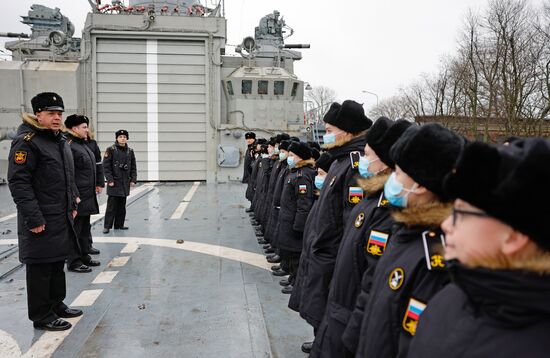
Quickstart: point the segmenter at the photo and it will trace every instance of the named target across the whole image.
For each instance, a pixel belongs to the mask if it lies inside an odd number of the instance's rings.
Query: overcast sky
[[[324,85],[335,89],[340,100],[353,99],[364,104],[366,109],[376,103],[375,96],[361,92],[366,90],[377,94],[380,99],[396,94],[399,88],[408,84],[424,73],[435,72],[441,57],[455,52],[457,38],[468,8],[482,10],[489,0],[357,0],[343,1],[313,0],[225,0],[228,29],[227,44],[238,45],[245,36],[253,35],[260,18],[276,9],[283,15],[287,24],[295,30],[295,35],[288,39],[286,43],[311,43],[311,49],[303,50],[303,59],[295,65],[295,73],[313,86]],[[9,1],[3,0],[0,15],[0,32],[30,32],[28,27],[19,22],[19,16],[26,14],[33,3],[56,7],[75,24],[77,36],[80,36],[89,6],[87,0],[25,0]],[[233,47],[227,47],[227,53],[233,53]],[[541,0],[530,0],[537,4]]]

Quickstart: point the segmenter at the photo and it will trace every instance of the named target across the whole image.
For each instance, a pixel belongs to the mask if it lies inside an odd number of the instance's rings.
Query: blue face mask
[[[380,159],[373,160],[371,163],[366,156],[362,156],[360,159],[359,164],[359,172],[361,176],[365,178],[369,178],[377,174],[370,171],[369,170],[369,165],[379,160]]]
[[[324,144],[331,144],[335,142],[336,142],[336,135],[333,133],[329,133],[331,134],[327,134],[323,135],[323,140]]]
[[[283,152],[280,152],[279,155],[279,160],[282,161],[286,160],[288,156],[288,154]]]
[[[317,189],[321,190],[323,186],[325,179],[325,178],[326,177],[317,175],[315,178],[315,182],[314,183]]]
[[[415,191],[417,184],[415,183],[411,189],[404,188],[403,184],[399,182],[396,178],[396,173],[392,173],[389,178],[386,182],[384,188],[384,195],[387,200],[394,206],[403,208],[407,207],[407,198],[410,193]],[[401,194],[404,190],[405,194]]]
[[[287,160],[288,165],[290,168],[294,168],[296,165],[295,158],[293,157],[288,157]]]

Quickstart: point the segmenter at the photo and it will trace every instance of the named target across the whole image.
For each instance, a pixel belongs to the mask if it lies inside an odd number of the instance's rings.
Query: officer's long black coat
[[[41,127],[35,117],[29,114],[23,114],[23,124],[18,128],[17,137],[12,143],[9,156],[8,173],[8,180],[10,192],[17,207],[19,259],[24,264],[47,263],[64,261],[68,253],[69,246],[74,234],[73,227],[72,211],[76,209],[76,187],[74,183],[74,170],[71,150],[60,132],[55,134],[52,130]],[[46,224],[45,230],[37,234],[32,233],[30,229]]]
[[[259,155],[258,157],[254,159],[251,166],[252,166],[252,170],[250,176],[248,180],[248,184],[245,196],[247,197],[245,198],[251,202],[252,202],[254,198],[255,189],[255,185],[259,168],[259,163],[262,158]]]
[[[417,332],[410,345],[408,358],[440,357],[459,358],[463,357],[482,358],[488,357],[511,358],[521,357],[538,358],[548,357],[550,353],[550,262],[544,263],[534,271],[474,269],[451,263],[450,268],[453,283],[446,287],[432,299],[420,319]]]
[[[96,164],[96,186],[104,188],[105,184],[104,173],[103,168],[102,157],[101,152],[97,143],[95,140],[90,138],[85,142],[88,147],[93,153],[95,158]]]
[[[263,206],[262,207],[262,216],[265,220],[264,227],[264,237],[268,242],[269,240],[267,231],[269,230],[269,221],[271,218],[271,212],[273,209],[272,202],[273,204],[273,197],[275,194],[275,187],[277,184],[277,179],[279,179],[279,174],[284,167],[285,162],[278,159],[274,159],[273,166],[271,169],[271,174],[269,177],[269,183],[267,191],[267,197]]]
[[[384,253],[377,265],[368,294],[359,332],[356,357],[405,357],[411,340],[414,334],[417,321],[408,315],[409,307],[413,303],[416,307],[430,303],[430,299],[449,282],[449,277],[444,265],[440,251],[442,244],[442,233],[438,225],[450,214],[450,205],[432,204],[421,207],[404,209],[393,214],[395,221],[399,223]]]
[[[266,162],[262,161],[265,166],[262,179],[261,185],[256,187],[256,195],[258,195],[257,202],[255,209],[255,216],[257,221],[258,221],[265,227],[268,218],[265,217],[265,209],[269,195],[269,185],[271,182],[271,176],[275,162],[274,158],[271,155]]]
[[[302,317],[315,328],[318,328],[324,315],[328,293],[338,250],[343,233],[343,226],[355,204],[350,202],[349,194],[352,187],[357,187],[356,182],[358,159],[353,167],[350,152],[363,152],[366,141],[364,135],[360,135],[348,142],[329,149],[329,153],[333,156],[334,160],[327,175],[320,197],[310,213],[304,232],[304,243],[297,278],[290,298],[289,307],[299,312]]]
[[[99,206],[97,200],[95,189],[97,183],[96,162],[95,155],[86,144],[86,141],[73,132],[69,130],[66,135],[66,139],[71,149],[74,161],[75,173],[75,181],[80,201],[78,205],[78,216],[85,216],[99,213]]]
[[[278,246],[278,235],[279,223],[280,205],[280,201],[282,193],[282,189],[289,171],[288,165],[286,160],[281,163],[281,167],[277,177],[273,194],[273,198],[271,204],[272,209],[271,209],[267,227],[264,234],[267,241],[269,241],[272,247],[277,248]]]
[[[360,184],[368,195],[353,210],[346,225],[344,234],[340,246],[331,283],[326,312],[316,336],[310,357],[352,357],[351,353],[345,348],[341,338],[355,306],[356,300],[361,288],[361,282],[364,272],[368,269],[373,270],[382,254],[387,243],[391,238],[392,228],[394,221],[390,214],[389,202],[383,197],[383,186],[389,175],[381,175],[366,179],[360,180]],[[373,237],[386,238],[386,245],[375,244],[369,240]]]
[[[128,196],[130,192],[130,183],[137,183],[137,172],[135,155],[133,150],[126,145],[122,147],[116,144],[114,144],[107,148],[103,160],[103,164],[104,174],[107,182],[114,182],[114,186],[107,186],[107,196],[123,197]],[[127,169],[123,170],[119,165],[128,165]]]
[[[315,200],[313,192],[314,184],[314,178],[316,174],[315,161],[311,159],[299,162],[296,168],[290,169],[290,173],[287,176],[282,191],[280,203],[279,224],[277,247],[287,251],[299,253],[302,251],[303,241],[303,233],[306,221]]]
[[[261,201],[265,201],[265,197],[263,196],[264,188],[267,184],[263,182],[266,181],[266,174],[269,169],[268,167],[270,164],[271,160],[268,156],[260,159],[258,166],[258,170],[256,178],[254,185],[254,196],[252,201],[252,205],[254,209],[255,217],[259,218],[260,207]]]
[[[248,183],[248,181],[252,171],[252,166],[251,166],[254,159],[254,147],[257,145],[254,143],[252,144],[247,146],[247,148],[244,154],[244,159],[243,174],[242,183]]]

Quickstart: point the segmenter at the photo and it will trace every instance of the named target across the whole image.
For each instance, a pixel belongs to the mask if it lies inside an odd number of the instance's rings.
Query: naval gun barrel
[[[18,38],[30,38],[30,36],[28,34],[22,33],[2,32],[0,32],[0,37]]]
[[[305,49],[310,48],[310,44],[286,44],[285,43],[284,48],[289,49],[294,49],[303,48]]]

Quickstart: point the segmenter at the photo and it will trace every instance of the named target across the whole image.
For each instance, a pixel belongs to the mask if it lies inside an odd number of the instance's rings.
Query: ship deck
[[[280,292],[279,278],[270,275],[270,268],[255,237],[244,209],[249,205],[244,198],[245,185],[236,183],[210,184],[198,183],[147,183],[134,188],[128,201],[127,224],[130,230],[102,234],[102,214],[92,217],[94,245],[102,253],[93,257],[102,263],[90,273],[66,272],[67,296],[65,303],[83,309],[84,316],[70,319],[74,328],[61,332],[36,331],[27,317],[25,278],[25,268],[18,262],[15,208],[6,185],[0,186],[0,355],[6,357],[259,357],[305,357],[299,348],[303,342],[312,339],[312,330],[296,313],[287,308],[289,296]],[[107,196],[102,193],[99,198],[103,213]]]

